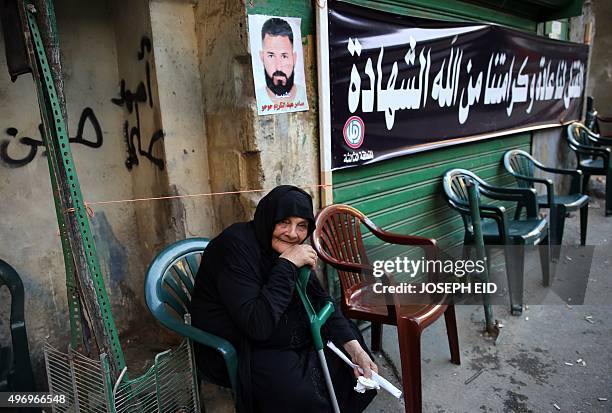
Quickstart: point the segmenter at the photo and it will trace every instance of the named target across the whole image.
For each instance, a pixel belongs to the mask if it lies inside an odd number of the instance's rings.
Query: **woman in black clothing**
[[[196,278],[191,307],[192,322],[195,327],[227,339],[236,347],[239,359],[239,408],[240,412],[283,413],[324,413],[332,410],[323,375],[313,344],[306,313],[295,289],[298,269],[306,265],[314,268],[317,259],[315,251],[303,242],[315,230],[311,196],[299,188],[291,186],[279,186],[259,201],[253,221],[231,225],[210,243],[203,253],[202,262]],[[361,366],[368,378],[377,368],[366,351],[359,330],[336,309],[323,328],[323,336],[345,350],[353,362]],[[329,351],[327,360],[341,412],[362,412],[376,394],[373,390],[362,394],[352,391],[356,374],[334,354]],[[223,360],[214,350],[196,344],[196,359],[199,367],[211,381],[228,386],[229,381]],[[321,308],[329,297],[312,273],[307,292],[316,308]]]

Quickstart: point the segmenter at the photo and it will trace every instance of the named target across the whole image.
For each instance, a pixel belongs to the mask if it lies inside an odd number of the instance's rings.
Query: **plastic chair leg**
[[[609,169],[607,174],[606,177],[606,183],[605,204],[605,216],[609,216],[612,215],[612,170]]]
[[[373,352],[377,352],[381,350],[382,346],[382,333],[383,325],[380,323],[371,322],[371,349]]]
[[[586,245],[587,230],[588,216],[588,203],[586,203],[580,210],[580,241],[582,246]]]
[[[414,321],[403,318],[398,318],[398,338],[400,350],[403,389],[406,413],[422,413],[421,364],[420,343],[421,329]]]
[[[448,305],[448,306],[444,313],[447,334],[451,356],[451,362],[457,365],[460,365],[460,356],[458,334],[457,329],[457,325],[454,305]]]
[[[585,173],[582,178],[582,192],[583,194],[587,194],[590,177],[590,175]]]
[[[540,262],[542,270],[542,280],[543,286],[549,286],[550,284],[551,273],[550,275],[551,267],[551,254],[550,237],[546,237],[546,239],[541,242],[538,247],[540,258]]]
[[[524,245],[506,245],[505,248],[506,270],[508,285],[508,290],[510,301],[511,315],[519,315],[522,313],[523,293],[524,258]]]
[[[564,227],[566,216],[566,208],[562,205],[558,205],[556,208],[556,212],[554,218],[556,222],[552,243],[556,245],[562,245],[563,234],[564,232]]]
[[[521,216],[523,205],[520,203],[518,203],[515,211],[514,218],[515,220],[519,220]]]

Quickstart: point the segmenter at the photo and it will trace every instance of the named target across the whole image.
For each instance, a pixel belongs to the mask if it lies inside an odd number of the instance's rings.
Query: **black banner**
[[[490,24],[454,23],[435,21],[390,14],[335,1],[329,1],[329,30],[332,130],[332,170],[369,163],[423,150],[510,133],[523,129],[560,125],[580,119],[585,88],[588,46],[545,38]]]

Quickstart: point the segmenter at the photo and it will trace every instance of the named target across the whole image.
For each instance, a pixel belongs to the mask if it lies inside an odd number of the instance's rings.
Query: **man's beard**
[[[294,84],[294,70],[291,75],[292,76],[287,77],[285,73],[280,71],[274,72],[272,76],[269,76],[266,70],[264,70],[266,81],[267,86],[277,97],[282,97],[288,94],[291,90]],[[283,76],[286,80],[284,86],[282,83],[276,84],[274,82],[274,76],[279,77]]]

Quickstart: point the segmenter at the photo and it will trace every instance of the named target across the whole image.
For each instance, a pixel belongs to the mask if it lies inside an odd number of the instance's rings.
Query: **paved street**
[[[561,302],[555,305],[529,305],[529,293],[526,297],[527,308],[520,317],[510,316],[507,306],[494,306],[494,316],[505,324],[496,345],[481,335],[484,315],[481,306],[457,306],[457,312],[462,362],[461,366],[451,365],[444,324],[441,319],[425,330],[422,339],[423,399],[424,413],[529,412],[537,413],[556,412],[612,412],[612,284],[612,217],[604,218],[602,200],[596,199],[590,210],[587,244],[595,246],[585,305],[567,305]],[[384,331],[383,355],[377,356],[384,376],[401,385],[395,373],[400,371],[399,353],[396,330],[387,326]],[[403,412],[403,404],[382,391],[366,412]],[[527,277],[526,290],[543,288],[535,281],[539,275],[539,263],[537,253],[527,257]],[[578,245],[579,218],[575,215],[566,221],[564,245]],[[568,260],[562,250],[561,260]]]

